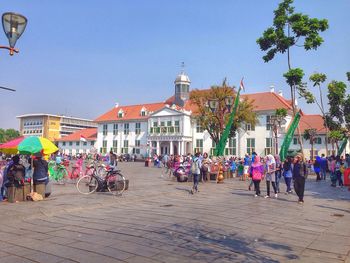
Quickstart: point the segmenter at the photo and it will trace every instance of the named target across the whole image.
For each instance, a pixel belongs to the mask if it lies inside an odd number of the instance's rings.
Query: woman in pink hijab
[[[260,196],[260,183],[261,181],[264,177],[264,167],[262,163],[260,161],[260,156],[256,155],[254,161],[255,162],[251,164],[251,168],[252,179],[254,184],[255,190],[255,197]]]

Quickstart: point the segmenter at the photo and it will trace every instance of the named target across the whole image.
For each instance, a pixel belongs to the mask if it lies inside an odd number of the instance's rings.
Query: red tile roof
[[[75,132],[62,138],[55,140],[58,141],[80,141],[80,137],[81,135],[86,138],[87,141],[93,141],[97,139],[97,128],[86,128],[88,129],[83,129]]]
[[[241,96],[242,98],[246,98],[249,100],[253,101],[254,108],[258,111],[273,110],[280,108],[285,108],[283,109],[292,110],[291,101],[287,100],[283,97],[273,92],[260,92],[262,93],[242,94]]]
[[[299,124],[299,126],[301,134],[303,134],[306,129],[316,129],[318,135],[319,134],[324,134],[326,133],[326,129],[324,125],[324,121],[322,116],[318,114],[304,114],[303,116],[302,114]]]
[[[137,120],[146,119],[150,116],[141,116],[141,110],[144,106],[147,112],[154,112],[162,108],[166,105],[165,101],[160,103],[143,104],[135,105],[121,106],[115,107],[110,110],[93,121],[98,122],[120,121],[129,120]],[[118,117],[118,113],[120,109],[124,112],[124,116],[121,118]]]

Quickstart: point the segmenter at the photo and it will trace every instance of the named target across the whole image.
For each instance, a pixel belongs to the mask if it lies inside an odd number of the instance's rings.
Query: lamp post
[[[7,12],[2,15],[2,24],[5,34],[9,41],[9,46],[0,46],[1,49],[5,49],[9,50],[9,54],[11,57],[14,53],[14,52],[18,53],[20,51],[17,49],[15,49],[15,45],[17,41],[23,33],[26,27],[27,23],[27,18],[22,15],[10,12]],[[11,91],[16,91],[13,89],[4,87],[0,87],[0,89]]]
[[[20,38],[24,31],[26,27],[27,23],[27,18],[20,14],[18,14],[11,12],[7,12],[2,15],[2,24],[5,34],[9,41],[9,46],[0,46],[1,49],[5,49],[9,50],[9,53],[11,57],[14,53],[14,52],[18,53],[20,51],[17,49],[15,49],[15,45],[18,39]]]
[[[278,129],[281,128],[282,121],[284,120],[284,117],[280,115],[272,115],[270,118],[270,123],[275,140],[275,153],[277,156],[278,152]]]

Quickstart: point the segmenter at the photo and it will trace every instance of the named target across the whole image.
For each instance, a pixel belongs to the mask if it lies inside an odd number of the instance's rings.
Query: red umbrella
[[[18,151],[18,145],[23,141],[24,137],[22,136],[20,137],[19,137],[7,142],[0,145],[0,152],[2,152],[8,154],[16,154]]]

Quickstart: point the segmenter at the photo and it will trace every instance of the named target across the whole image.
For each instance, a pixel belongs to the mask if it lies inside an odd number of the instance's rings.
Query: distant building
[[[93,149],[95,149],[95,145],[97,137],[97,128],[86,128],[88,129],[83,129],[75,132],[62,138],[56,140],[57,145],[61,152],[65,154],[73,155],[86,153],[88,154]]]
[[[111,150],[119,154],[139,154],[144,156],[151,153],[164,154],[183,154],[199,152],[213,154],[215,146],[208,132],[201,127],[196,121],[196,107],[190,100],[190,81],[188,76],[183,72],[176,77],[174,83],[175,89],[174,95],[163,102],[121,106],[117,104],[104,114],[95,119],[98,127],[96,147],[98,151],[104,154]],[[270,122],[271,116],[275,114],[276,109],[283,108],[287,110],[287,117],[279,129],[278,144],[279,149],[292,119],[292,101],[285,98],[281,92],[276,93],[273,87],[269,91],[249,94],[242,94],[241,98],[251,100],[258,118],[258,124],[254,127],[243,122],[235,137],[228,140],[225,150],[225,156],[242,156],[246,153],[250,154],[254,151],[263,156],[275,152],[275,140]],[[314,151],[318,154],[325,153],[323,118],[319,115],[309,115],[302,113],[300,125],[302,134],[306,128],[315,128],[318,132]],[[306,158],[310,157],[311,145],[304,140],[304,153]],[[300,149],[293,139],[291,149]],[[331,149],[330,143],[327,148]]]
[[[73,133],[74,132],[82,129],[91,128],[96,128],[97,124],[92,121],[92,120],[80,118],[65,116],[61,115],[43,114],[28,114],[17,116],[20,121],[20,131],[21,135],[26,136],[41,136],[53,141]]]

